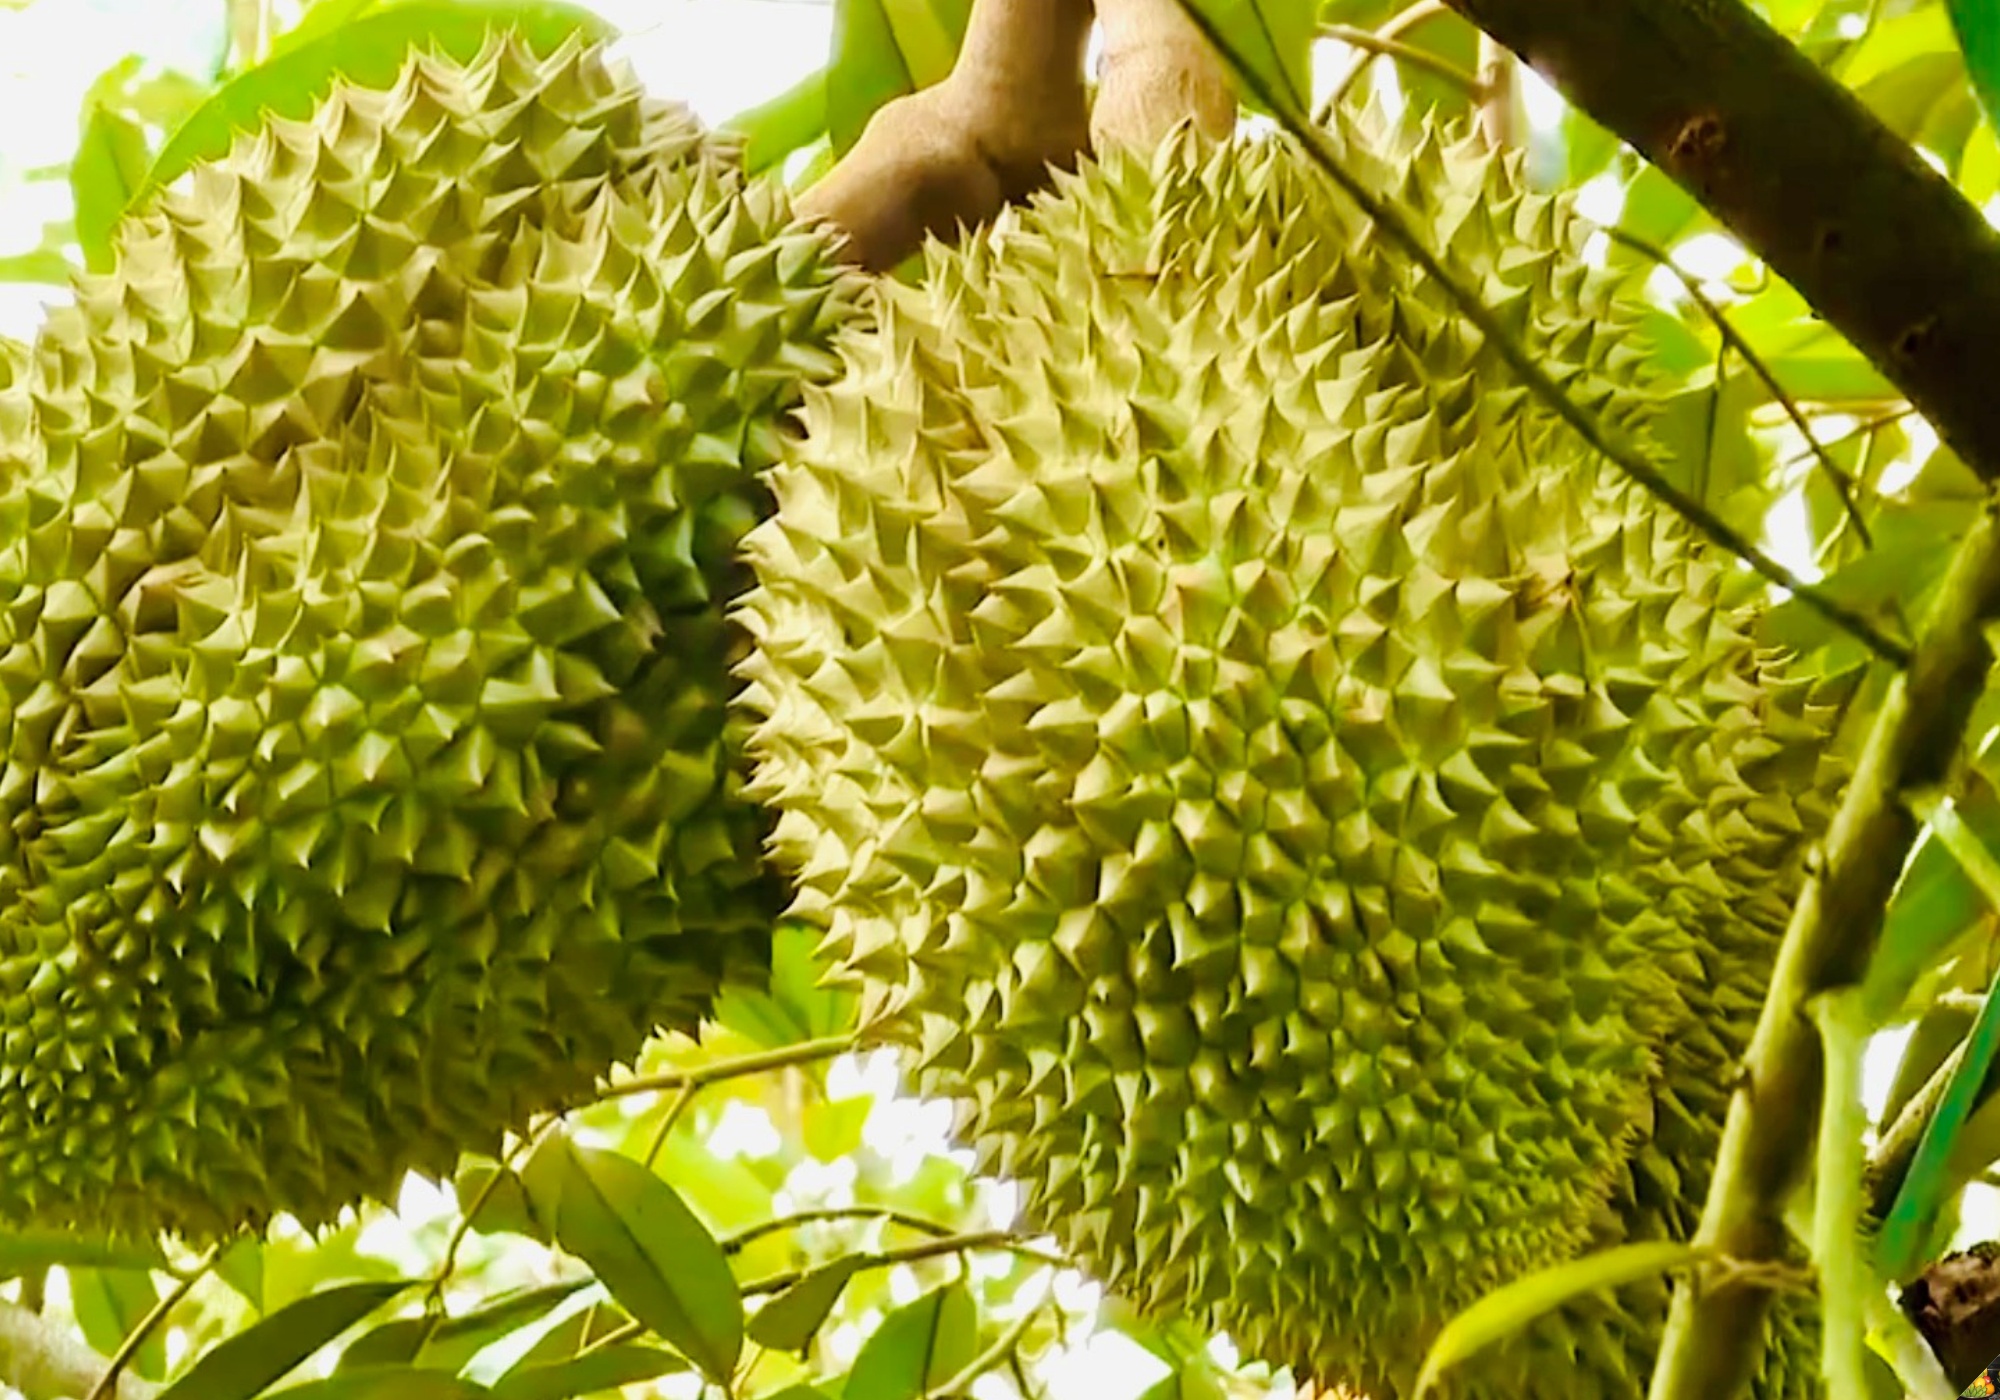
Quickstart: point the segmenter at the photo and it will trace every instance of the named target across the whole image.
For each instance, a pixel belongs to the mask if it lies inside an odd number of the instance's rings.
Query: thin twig
[[[812,1223],[846,1220],[881,1220],[937,1238],[950,1237],[955,1228],[889,1207],[853,1206],[806,1210],[753,1225],[723,1238],[720,1243],[725,1255],[737,1254],[757,1239]]]
[[[1420,0],[1372,31],[1348,26],[1322,26],[1320,32],[1328,37],[1339,38],[1363,51],[1337,83],[1314,119],[1323,124],[1330,120],[1335,110],[1343,103],[1355,84],[1379,55],[1392,55],[1414,64],[1442,64],[1451,71],[1439,74],[1449,80],[1471,83],[1467,91],[1476,96],[1479,88],[1479,79],[1421,49],[1400,42],[1400,37],[1420,24],[1450,12],[1442,0]],[[1333,30],[1350,30],[1350,34],[1334,33]]]
[[[495,1170],[475,1195],[471,1205],[462,1210],[447,1241],[439,1266],[430,1279],[423,1301],[423,1314],[428,1322],[419,1345],[428,1341],[442,1319],[443,1291],[455,1271],[457,1257],[472,1228],[472,1223],[492,1198],[502,1180],[512,1174],[516,1165],[564,1121],[561,1115],[552,1115],[532,1131],[505,1157],[499,1160]]]
[[[1430,248],[1402,212],[1346,169],[1323,131],[1300,119],[1255,67],[1246,63],[1230,38],[1199,6],[1184,0],[1188,12],[1244,83],[1304,147],[1316,165],[1359,206],[1375,225],[1417,262],[1532,392],[1592,448],[1721,547],[1733,553],[1769,581],[1787,590],[1806,606],[1861,641],[1871,652],[1901,668],[1910,663],[1911,648],[1841,601],[1804,580],[1667,477],[1635,448],[1571,398],[1481,299]]]
[[[854,1256],[860,1269],[874,1269],[935,1258],[961,1255],[978,1249],[1008,1252],[1050,1267],[1061,1268],[1070,1266],[1068,1260],[1035,1247],[1010,1231],[987,1230],[952,1235]],[[741,1294],[748,1297],[780,1292],[796,1283],[808,1273],[810,1269],[793,1269],[742,1285]]]
[[[1336,39],[1362,51],[1364,56],[1356,60],[1355,71],[1363,68],[1375,57],[1388,56],[1408,65],[1432,73],[1459,88],[1476,101],[1487,93],[1487,84],[1478,73],[1468,70],[1429,50],[1391,37],[1385,37],[1382,32],[1345,24],[1329,23],[1319,27],[1319,37]],[[1353,71],[1343,77],[1343,83],[1351,82],[1354,75]],[[1336,95],[1343,98],[1347,90],[1343,86]]]
[[[865,1048],[858,1035],[823,1038],[712,1062],[694,1068],[632,1078],[607,1085],[598,1091],[597,1100],[601,1102],[643,1093],[676,1092],[689,1087],[698,1088],[730,1079],[819,1062]]]
[[[681,1086],[670,1103],[666,1112],[657,1126],[643,1158],[644,1165],[649,1169],[653,1167],[668,1137],[691,1105],[701,1086],[691,1082]]]
[[[145,1342],[215,1263],[229,1239],[213,1244],[194,1268],[163,1295],[125,1337],[108,1361],[105,1369],[85,1400],[108,1400],[116,1394],[119,1376]]]
[[[1855,480],[1831,456],[1826,446],[1820,443],[1806,415],[1758,351],[1740,333],[1700,284],[1701,280],[1681,267],[1667,250],[1616,225],[1598,224],[1598,228],[1610,239],[1631,248],[1675,275],[1693,302],[1714,325],[1723,343],[1734,351],[1778,403],[1805,440],[1807,451],[1814,456],[1831,483],[1863,546],[1873,548],[1872,536],[1854,501]]]

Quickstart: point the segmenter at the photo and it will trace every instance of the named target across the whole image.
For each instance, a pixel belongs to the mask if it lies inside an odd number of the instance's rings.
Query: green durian
[[[769,502],[756,474],[776,457],[804,381],[835,371],[832,337],[861,299],[823,234],[793,223],[781,189],[744,177],[734,148],[580,43],[543,56],[501,37],[468,66],[417,56],[388,90],[341,87],[306,122],[272,121],[123,225],[113,273],[87,278],[37,339],[26,376],[33,437],[0,435],[0,735],[0,1217],[208,1236],[285,1211],[314,1226],[356,1200],[393,1194],[408,1170],[439,1174],[535,1113],[569,1104],[659,1028],[694,1028],[722,978],[756,969],[783,895],[760,855],[768,824],[742,797],[729,668],[744,646],[722,603],[749,581],[736,545]]]
[[[1607,1243],[1691,1233],[1733,1075],[1811,842],[1830,814],[1840,685],[1792,674],[1722,591],[1735,566],[1590,451],[1288,138],[1208,150],[1182,137],[1148,160],[1113,152],[959,248],[929,247],[919,286],[886,289],[877,325],[844,341],[845,377],[808,392],[808,437],[771,475],[778,508],[745,542],[760,584],[744,601],[755,794],[778,809],[774,852],[877,1025],[914,1047],[918,1088],[951,1099],[983,1166],[1022,1183],[1026,1216],[1142,1308],[1227,1328],[1247,1353],[1380,1400],[1405,1396],[1440,1325],[1496,1285]],[[1582,404],[1641,433],[1664,395],[1612,278],[1587,264],[1577,220],[1473,142],[1408,131],[1339,140],[1352,169],[1393,201]],[[1642,1396],[1668,1294],[1664,1280],[1571,1306],[1469,1364],[1450,1394],[1566,1400]],[[1761,1394],[1804,1394],[1811,1317],[1787,1309]]]

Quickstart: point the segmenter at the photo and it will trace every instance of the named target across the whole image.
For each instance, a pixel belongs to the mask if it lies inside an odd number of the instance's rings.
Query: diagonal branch
[[[2000,508],[1990,501],[1961,544],[1907,668],[1892,683],[1838,812],[1795,907],[1732,1101],[1695,1244],[1715,1255],[1754,1265],[1784,1258],[1789,1250],[1784,1208],[1809,1168],[1821,1098],[1821,1047],[1808,1011],[1817,997],[1859,984],[1873,955],[1881,919],[1920,826],[1906,799],[1947,778],[1995,658],[1983,628],[2000,615]],[[1678,1285],[1649,1394],[1650,1400],[1704,1400],[1743,1393],[1760,1357],[1771,1285],[1753,1271]]]
[[[2000,236],[1945,178],[1740,0],[1448,0],[1452,8],[1514,51],[1581,109],[1627,141],[1681,184],[1904,392],[1968,466],[1988,480],[2000,479],[2000,396],[1990,392],[1991,367],[2000,364]]]

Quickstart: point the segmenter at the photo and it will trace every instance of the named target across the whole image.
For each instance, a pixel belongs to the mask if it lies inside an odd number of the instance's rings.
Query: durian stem
[[[1729,1109],[1695,1244],[1716,1257],[1753,1264],[1783,1260],[1790,1251],[1785,1206],[1806,1175],[1821,1107],[1822,1048],[1808,1009],[1816,997],[1861,984],[1874,953],[1883,914],[1920,827],[1907,799],[1949,777],[1994,660],[1983,626],[2000,617],[2000,506],[1990,500],[1960,545],[1907,667],[1890,685],[1843,800],[1798,897]],[[1745,1393],[1761,1354],[1772,1285],[1754,1273],[1700,1276],[1677,1286],[1648,1400],[1711,1400]]]
[[[94,1392],[111,1373],[107,1360],[83,1343],[66,1325],[11,1302],[0,1300],[0,1380],[30,1400],[66,1400]],[[120,1400],[148,1400],[158,1393],[158,1387],[125,1373],[116,1377],[113,1389],[103,1392]]]
[[[2000,396],[1991,391],[1992,366],[2000,365],[2000,235],[1950,181],[1741,0],[1448,0],[1452,8],[1511,49],[1575,104],[1672,176],[1904,392],[1969,467],[1989,481],[2000,480]]]
[[[974,0],[964,42],[952,72],[938,84],[890,102],[873,115],[854,147],[797,201],[801,216],[828,220],[846,235],[844,255],[865,269],[885,272],[919,249],[926,236],[950,236],[961,227],[974,227],[1046,184],[1051,167],[1070,169],[1089,142],[1089,113],[1082,65],[1092,16],[1090,0]]]
[[[1101,153],[1117,145],[1150,153],[1183,121],[1191,120],[1200,133],[1218,141],[1233,133],[1238,104],[1227,66],[1183,11],[1179,0],[1095,0],[1104,49],[1090,122],[1093,148]]]
[[[1806,582],[1709,508],[1706,503],[1671,480],[1633,443],[1571,397],[1497,315],[1427,243],[1402,212],[1346,169],[1324,132],[1312,124],[1243,61],[1230,40],[1203,13],[1189,11],[1246,85],[1273,111],[1304,148],[1316,166],[1356,204],[1380,232],[1411,257],[1510,367],[1524,386],[1576,432],[1588,446],[1718,545],[1865,645],[1876,656],[1902,668],[1910,662],[1910,647],[1843,602]]]

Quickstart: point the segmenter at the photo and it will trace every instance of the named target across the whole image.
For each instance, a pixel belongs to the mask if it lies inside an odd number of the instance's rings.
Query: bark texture
[[[1226,139],[1235,129],[1238,101],[1227,66],[1176,0],[1097,0],[1096,8],[1104,44],[1090,126],[1094,150],[1120,146],[1148,150],[1157,147],[1178,124],[1191,119],[1198,130],[1212,139]]]
[[[1447,0],[1451,7],[1511,49],[1575,103],[1675,178],[1898,386],[1967,464],[1988,480],[2000,479],[2000,397],[1988,385],[2000,364],[2000,236],[1954,188],[1847,92],[1738,0]]]
[[[1089,108],[1082,68],[1092,15],[1090,0],[974,0],[964,44],[952,72],[941,83],[890,102],[875,113],[848,154],[797,202],[800,215],[828,219],[846,234],[846,256],[869,271],[888,270],[919,249],[927,236],[949,237],[987,221],[1004,206],[1046,185],[1051,168],[1072,168],[1089,141]]]

